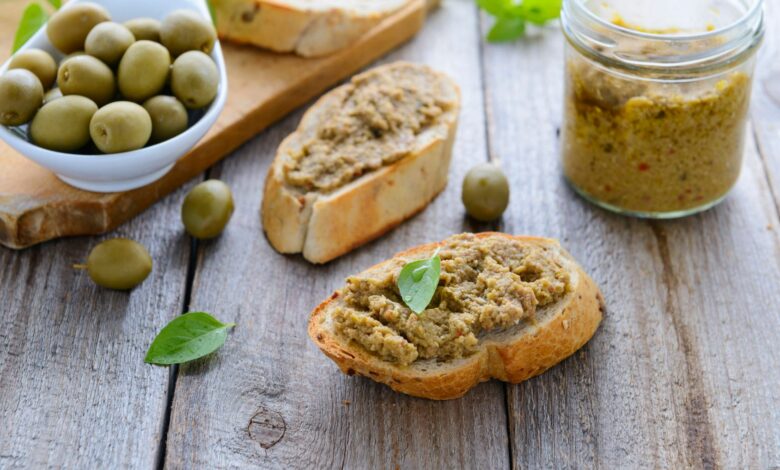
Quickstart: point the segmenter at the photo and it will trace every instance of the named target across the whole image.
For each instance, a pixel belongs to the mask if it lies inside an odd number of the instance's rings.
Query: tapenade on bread
[[[517,383],[541,373],[575,352],[591,338],[602,319],[603,298],[596,284],[554,239],[514,236],[498,233],[455,235],[441,242],[413,248],[346,280],[348,284],[317,307],[311,315],[308,329],[310,337],[346,374],[358,374],[386,384],[396,391],[431,399],[450,399],[460,397],[479,382],[492,378]],[[398,274],[406,263],[430,256],[438,248],[441,261],[439,284],[429,307],[418,316],[404,304],[397,287]]]
[[[297,130],[282,142],[266,179],[262,211],[263,226],[271,244],[281,253],[302,253],[307,260],[317,263],[327,262],[379,236],[421,210],[446,186],[460,103],[459,88],[450,78],[424,65],[399,62],[378,67],[355,77],[348,83],[328,93],[306,112]]]

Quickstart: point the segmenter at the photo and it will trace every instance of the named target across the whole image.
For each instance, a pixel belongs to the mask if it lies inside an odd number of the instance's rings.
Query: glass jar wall
[[[722,200],[735,183],[740,173],[755,53],[764,31],[761,0],[728,1],[690,0],[683,2],[668,0],[565,0],[562,21],[567,40],[565,62],[564,124],[562,128],[562,163],[564,175],[577,192],[596,204],[614,211],[644,217],[666,218],[683,216],[709,208]]]

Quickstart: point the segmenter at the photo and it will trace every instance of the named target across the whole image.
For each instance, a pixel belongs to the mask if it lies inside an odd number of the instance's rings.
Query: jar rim
[[[755,0],[736,21],[718,29],[690,34],[662,34],[635,30],[610,21],[588,8],[585,0],[563,0],[561,23],[564,34],[572,46],[588,57],[610,66],[631,71],[647,73],[659,78],[684,76],[714,73],[742,62],[750,57],[761,43],[765,32],[764,0]],[[669,51],[678,53],[645,55],[622,49],[620,45],[624,42],[667,44]],[[747,1],[740,2],[747,7]]]
[[[584,5],[584,0],[563,0],[563,8],[565,12],[568,7],[583,13],[603,27],[614,30],[626,35],[641,39],[681,41],[692,40],[706,39],[721,35],[735,30],[747,23],[758,14],[763,14],[764,0],[754,0],[753,4],[737,19],[726,26],[708,31],[681,34],[675,33],[655,33],[642,31],[619,25],[609,21],[598,15]]]

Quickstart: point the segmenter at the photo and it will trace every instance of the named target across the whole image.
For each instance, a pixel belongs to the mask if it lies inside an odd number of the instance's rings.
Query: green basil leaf
[[[211,0],[206,0],[207,7],[209,11],[212,21],[212,22],[215,27],[217,26],[216,18],[216,11]]]
[[[48,15],[38,3],[31,3],[24,11],[14,38],[12,49],[12,53],[18,51],[48,20]]]
[[[161,365],[179,364],[197,359],[215,351],[223,345],[227,337],[227,331],[235,325],[235,323],[224,324],[207,313],[203,312],[190,312],[176,318],[166,325],[158,334],[152,343],[144,359],[146,363]]]
[[[518,38],[524,34],[525,30],[525,21],[521,18],[498,18],[494,25],[489,32],[487,36],[488,41],[493,42],[500,42],[513,40]]]
[[[397,283],[402,299],[407,306],[416,314],[420,314],[426,309],[434,295],[439,282],[441,261],[437,249],[431,258],[411,262],[405,265],[401,271]]]
[[[525,20],[538,25],[542,25],[548,21],[558,18],[560,15],[562,4],[562,0],[524,0],[520,6],[521,13]]]
[[[50,5],[56,9],[58,9],[60,8],[62,4],[61,0],[47,0]]]
[[[484,10],[491,15],[496,16],[500,16],[504,15],[506,8],[511,5],[511,0],[477,0],[477,3],[480,8]]]

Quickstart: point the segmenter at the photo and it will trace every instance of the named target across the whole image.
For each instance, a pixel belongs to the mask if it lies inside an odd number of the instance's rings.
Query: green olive
[[[110,21],[110,15],[102,6],[89,2],[82,2],[73,5],[69,5],[55,13],[48,22],[46,30],[49,39],[53,46],[63,53],[68,54],[76,51],[83,50],[85,41],[88,34],[94,26],[102,22]]]
[[[475,219],[486,222],[494,220],[500,217],[508,206],[509,200],[509,187],[507,178],[501,169],[491,163],[485,163],[476,166],[469,170],[463,181],[462,190],[462,201],[468,214]]]
[[[58,85],[64,95],[80,95],[90,99],[100,106],[112,100],[116,94],[116,85],[113,72],[108,66],[96,58],[88,55],[80,55],[69,59],[60,66],[57,78]]]
[[[21,125],[29,121],[40,107],[43,100],[43,88],[38,78],[30,71],[23,69],[13,69],[0,76],[0,125],[13,126]]]
[[[60,66],[65,63],[68,59],[79,56],[88,55],[83,50],[79,50],[66,55],[61,58],[59,62],[59,66]]]
[[[174,61],[171,73],[171,88],[175,96],[189,109],[198,109],[207,106],[216,96],[219,84],[219,72],[213,60],[203,52],[195,51],[190,51],[181,55]]]
[[[136,40],[147,40],[156,42],[160,42],[160,30],[161,24],[158,20],[150,18],[135,18],[124,23],[124,26],[128,28],[133,34]]]
[[[36,114],[30,126],[30,137],[35,144],[47,149],[64,152],[72,152],[85,146],[90,140],[90,122],[98,107],[92,100],[78,95],[69,95],[54,100],[45,104]]]
[[[143,40],[135,43],[128,49],[120,62],[118,70],[118,81],[120,93],[128,100],[140,102],[158,94],[166,84],[171,64],[170,54],[166,48],[159,44],[151,41]]]
[[[85,41],[85,52],[101,60],[108,65],[112,67],[118,63],[126,51],[136,40],[134,36],[126,26],[117,23],[111,22],[104,22],[95,26],[89,33]]]
[[[87,262],[87,269],[90,277],[96,284],[110,289],[121,290],[128,290],[134,288],[145,280],[152,270],[153,264],[151,257],[143,245],[130,239],[116,238],[101,243],[94,247],[90,253]]]
[[[50,89],[55,80],[57,73],[57,64],[50,54],[40,49],[31,48],[17,53],[13,56],[8,65],[8,69],[24,69],[28,70],[37,76],[45,90]]]
[[[90,134],[93,141],[100,151],[107,153],[115,153],[135,150],[143,147],[148,141],[151,135],[152,125],[151,119],[147,111],[138,104],[126,101],[117,101],[102,107],[94,114],[90,122]]]
[[[160,38],[162,43],[169,51],[175,57],[188,51],[196,50],[207,54],[211,53],[217,37],[213,24],[195,12],[187,10],[176,10],[168,15],[162,22],[160,30]]]
[[[167,140],[179,134],[187,129],[188,121],[188,116],[186,108],[175,97],[169,96],[158,95],[146,101],[143,106],[149,114],[152,120],[152,141],[159,142]]]
[[[43,103],[45,104],[50,102],[63,96],[61,91],[58,87],[54,87],[44,94]],[[74,95],[72,96],[76,96],[78,95]]]
[[[187,232],[194,237],[200,239],[208,239],[216,237],[222,232],[232,216],[234,209],[233,197],[229,187],[221,181],[212,179],[201,183],[192,188],[184,199],[181,211],[182,220]]]

